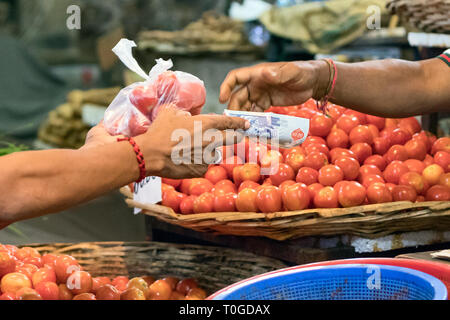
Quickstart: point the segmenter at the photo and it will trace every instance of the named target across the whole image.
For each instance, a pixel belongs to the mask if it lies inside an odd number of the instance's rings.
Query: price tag
[[[160,177],[151,176],[146,178],[138,183],[134,183],[134,191],[133,189],[134,196],[134,200],[141,203],[146,204],[156,204],[162,200],[161,181]],[[138,208],[134,208],[134,214],[139,214],[142,210]]]

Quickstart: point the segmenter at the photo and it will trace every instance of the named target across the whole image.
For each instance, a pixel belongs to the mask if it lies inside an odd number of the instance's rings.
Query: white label
[[[138,183],[134,183],[134,191],[133,189],[134,196],[134,200],[140,203],[145,204],[156,204],[162,200],[161,181],[160,177],[151,176],[146,178]],[[137,214],[141,212],[141,209],[137,208],[134,208],[134,214]]]
[[[82,122],[90,126],[95,126],[102,120],[103,120],[106,108],[106,107],[93,104],[84,104],[82,107]]]

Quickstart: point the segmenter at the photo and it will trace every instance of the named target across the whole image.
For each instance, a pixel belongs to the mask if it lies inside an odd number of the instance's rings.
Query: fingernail
[[[245,123],[245,128],[246,130],[250,128],[250,122],[246,120]]]

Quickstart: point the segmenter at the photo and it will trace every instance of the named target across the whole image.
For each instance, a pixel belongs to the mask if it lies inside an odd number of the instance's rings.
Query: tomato
[[[440,166],[436,164],[433,164],[428,166],[423,170],[422,175],[426,182],[428,182],[430,186],[434,185],[439,183],[440,176],[444,174],[444,171],[441,166]]]
[[[413,187],[416,191],[417,194],[425,194],[425,193],[428,188],[428,184],[423,177],[419,174],[415,172],[407,172],[401,176],[399,181],[399,185],[405,185]]]
[[[266,154],[269,148],[268,146],[261,143],[257,143],[251,140],[249,140],[248,148],[248,152],[246,154],[246,162],[251,163],[260,163],[260,161]],[[239,151],[237,154],[240,155]]]
[[[424,160],[427,154],[427,148],[425,144],[421,141],[417,139],[412,139],[407,142],[404,147],[407,153],[408,158],[413,159]]]
[[[149,287],[147,283],[143,278],[139,277],[135,277],[135,278],[130,279],[128,283],[127,284],[127,289],[134,288],[136,288],[140,290],[145,293],[148,289]]]
[[[39,252],[35,249],[30,247],[24,247],[19,249],[15,252],[15,256],[17,259],[22,261],[27,258],[41,258],[41,256]]]
[[[235,204],[237,196],[235,193],[227,193],[229,194],[224,194],[216,196],[215,195],[214,204],[214,211],[217,212],[232,212],[236,211],[236,207]]]
[[[72,300],[96,300],[96,298],[94,294],[90,293],[83,293],[81,294],[75,295]]]
[[[343,130],[338,128],[332,130],[327,137],[327,144],[331,149],[336,148],[347,148],[349,144],[349,137],[347,133]]]
[[[0,301],[5,301],[10,300],[8,301],[15,300],[16,300],[16,298],[14,294],[8,293],[4,293],[0,295]]]
[[[199,287],[195,279],[190,278],[186,278],[178,282],[177,286],[176,287],[176,291],[182,294],[186,295],[191,289]]]
[[[294,171],[289,165],[283,163],[279,164],[278,169],[274,174],[270,175],[270,178],[273,185],[278,186],[283,182],[289,180],[293,180],[295,179],[295,175]]]
[[[358,119],[361,125],[365,125],[367,123],[366,114],[359,112],[355,110],[349,109],[347,109],[344,113],[345,115],[356,116]]]
[[[216,196],[222,195],[230,193],[237,193],[237,189],[235,185],[231,180],[226,179],[220,181],[215,184],[213,189],[212,190],[213,194]]]
[[[99,300],[120,300],[121,296],[120,292],[113,286],[109,284],[106,284],[102,286],[96,291],[96,299]]]
[[[129,280],[129,278],[125,276],[117,276],[112,280],[111,284],[117,289],[121,292],[126,290]]]
[[[88,293],[91,291],[92,287],[92,278],[90,274],[88,272],[84,271],[74,271],[67,279],[67,280],[66,284],[68,288],[74,295],[78,295],[84,293]]]
[[[399,120],[399,128],[400,128],[413,134],[417,133],[421,131],[421,126],[418,120],[414,117],[410,117],[408,118],[404,118]]]
[[[445,151],[437,151],[434,156],[434,163],[440,166],[444,169],[445,172],[450,172],[450,153]]]
[[[391,194],[392,194],[392,192],[395,186],[397,186],[396,184],[390,183],[385,183],[385,185],[388,189]]]
[[[375,125],[371,124],[367,125],[367,126],[369,129],[370,133],[371,133],[373,138],[375,139],[375,138],[379,137],[380,134],[378,129]]]
[[[417,193],[413,187],[404,185],[399,185],[394,187],[392,192],[393,200],[396,201],[408,201],[415,202],[417,198]]]
[[[356,159],[357,159],[356,155],[351,151],[347,149],[341,148],[337,147],[339,148],[335,148],[331,149],[330,153],[331,159],[331,163],[335,164],[335,161],[339,158],[344,156],[346,157],[350,157]]]
[[[338,181],[340,181],[344,179],[344,173],[343,171],[339,166],[335,165],[326,165],[319,170],[319,174],[318,179],[319,183],[325,186],[331,186],[335,185]]]
[[[206,192],[210,192],[214,186],[210,181],[204,178],[193,178],[195,179],[190,179],[192,180],[189,188],[189,195],[200,195]]]
[[[377,167],[373,165],[364,165],[360,167],[359,174],[359,178],[361,182],[363,178],[368,175],[377,175],[381,176],[383,175],[381,170]]]
[[[349,137],[350,144],[353,145],[357,143],[366,143],[369,145],[373,144],[374,138],[368,126],[360,125],[351,130]]]
[[[310,134],[315,136],[326,137],[329,133],[333,124],[333,120],[330,118],[324,115],[320,114],[313,116],[310,121]]]
[[[326,144],[326,141],[321,137],[310,135],[309,135],[302,144],[301,146],[303,149],[307,147],[308,145],[313,144]],[[304,153],[306,154],[305,151]]]
[[[130,102],[141,112],[147,116],[151,113],[150,112],[158,103],[158,99],[156,90],[153,85],[149,85],[145,86],[139,86],[132,90],[132,91],[129,95]]]
[[[442,174],[440,177],[439,181],[439,185],[441,185],[446,186],[450,188],[450,172],[448,173]]]
[[[423,142],[424,143],[426,147],[427,153],[431,152],[432,144],[430,141],[429,136],[426,131],[420,131],[412,136],[412,139],[418,140]]]
[[[8,252],[4,251],[0,251],[0,279],[6,274],[14,272],[16,269],[16,261],[14,257]]]
[[[180,205],[182,201],[188,196],[184,194],[176,191],[170,191],[168,192],[164,192],[162,195],[162,205],[168,207],[172,208],[175,212],[180,212]]]
[[[337,208],[339,205],[337,192],[335,191],[333,187],[328,186],[323,188],[317,192],[314,198],[314,205],[318,208]]]
[[[278,151],[274,150],[269,150],[261,159],[260,164],[261,162],[261,167],[263,172],[267,172],[267,174],[270,174],[275,173],[279,165],[279,164],[283,163],[284,159],[282,154]]]
[[[356,159],[358,160],[360,164],[363,164],[366,159],[370,156],[372,155],[372,149],[369,144],[365,143],[357,143],[353,145],[352,145],[350,149],[355,155]]]
[[[242,159],[240,157],[236,156],[232,156],[232,157],[225,158],[221,164],[219,165],[225,168],[227,172],[228,178],[232,178],[233,176],[233,169],[237,166],[239,166],[243,164],[244,163]]]
[[[400,161],[404,161],[408,159],[409,158],[408,153],[405,146],[399,145],[392,145],[386,154],[386,161],[389,163],[396,160]]]
[[[48,267],[43,267],[36,271],[32,276],[32,282],[34,287],[36,287],[39,283],[44,282],[55,282],[56,284],[56,275],[53,269],[47,268]]]
[[[107,284],[110,285],[112,284],[111,280],[107,277],[95,277],[93,278],[92,279],[92,292],[96,294],[98,289],[103,286]]]
[[[437,139],[432,145],[431,154],[434,155],[439,151],[444,151],[450,153],[450,137],[444,137]]]
[[[34,273],[39,269],[37,266],[30,264],[25,264],[21,265],[16,265],[16,269],[15,272],[17,272],[21,273],[25,275],[31,280]]]
[[[206,299],[207,295],[205,291],[203,289],[199,288],[193,288],[187,293],[186,298],[188,300],[202,300]]]
[[[39,293],[35,290],[31,288],[26,287],[19,289],[16,293],[16,299],[19,300],[43,300]]]
[[[358,161],[355,159],[351,157],[345,156],[341,156],[333,163],[337,166],[343,171],[345,181],[346,180],[354,180],[358,177],[359,173],[360,166]]]
[[[342,207],[347,207],[358,206],[364,203],[366,196],[366,189],[362,185],[357,182],[353,181],[348,181],[343,183],[339,190],[338,195],[338,200]]]
[[[377,154],[382,155],[386,153],[390,147],[391,145],[390,139],[388,138],[376,137],[378,138],[374,138],[373,145],[373,151]]]
[[[428,165],[434,164],[434,158],[430,155],[427,154],[424,160],[422,161],[425,167],[430,166]]]
[[[181,179],[174,179],[162,178],[162,183],[173,186],[174,188],[178,188],[181,185],[182,181]]]
[[[286,187],[282,195],[282,200],[285,208],[290,211],[299,210],[307,209],[311,201],[310,197],[310,193],[308,189],[302,184],[297,183],[290,186]]]
[[[70,290],[69,290],[65,284],[60,284],[58,285],[59,291],[59,296],[58,300],[72,300],[73,296],[73,295]]]
[[[194,212],[194,203],[197,196],[186,196],[181,202],[179,207],[180,209],[180,213],[186,215],[195,213]]]
[[[278,187],[272,186],[262,186],[257,193],[257,205],[259,210],[265,213],[276,212],[280,211],[282,207],[281,193]]]
[[[244,189],[248,188],[256,190],[259,186],[260,188],[260,184],[257,183],[253,181],[248,180],[243,182],[242,182],[239,187],[238,192],[240,192]]]
[[[385,183],[385,180],[379,175],[373,174],[369,174],[362,177],[362,185],[366,188],[368,188],[371,184],[376,183]]]
[[[409,159],[403,162],[403,164],[407,166],[409,170],[409,171],[416,172],[420,174],[422,173],[423,169],[425,169],[425,165],[423,162],[416,159]]]
[[[32,284],[29,278],[25,275],[21,273],[17,272],[12,272],[14,273],[9,273],[3,276],[1,280],[0,286],[1,292],[6,293],[10,293],[15,295],[17,291],[18,291],[22,288],[32,288]]]
[[[258,212],[257,199],[257,191],[253,189],[249,188],[245,188],[239,192],[235,203],[236,207],[239,212]]]
[[[412,136],[413,135],[409,132],[399,128],[397,128],[393,130],[391,134],[391,141],[392,145],[397,145],[395,144],[401,145],[405,145],[407,141],[411,140]]]
[[[426,194],[426,200],[429,201],[450,201],[450,188],[442,185],[435,185],[428,189],[428,190]]]
[[[296,178],[296,182],[303,183],[307,185],[310,185],[314,183],[317,183],[318,181],[319,172],[316,170],[308,167],[304,167],[299,170],[297,175]]]
[[[383,177],[385,181],[389,183],[398,184],[400,178],[403,174],[409,172],[408,167],[401,162],[399,161],[393,161],[387,166],[383,173]]]
[[[68,277],[74,272],[78,270],[81,270],[81,268],[77,261],[74,257],[67,255],[60,255],[55,261],[55,271],[58,283],[66,283]]]
[[[240,181],[245,181],[249,180],[250,181],[259,182],[261,178],[261,169],[259,165],[254,163],[246,163],[240,167],[237,168],[239,168],[238,175]]]
[[[383,130],[385,126],[385,118],[383,118],[371,115],[366,115],[366,119],[368,124],[371,124],[377,127],[378,130]]]
[[[311,201],[310,206],[314,204],[314,199],[316,195],[320,190],[324,188],[324,186],[319,183],[314,183],[308,186],[307,186],[309,193],[310,191]]]
[[[387,188],[385,184],[381,183],[373,183],[366,190],[368,202],[372,204],[381,203],[392,202],[392,195],[388,188]]]
[[[328,161],[328,157],[324,154],[319,152],[312,152],[306,156],[304,163],[304,166],[307,167],[314,168],[312,169],[318,170],[329,163]]]
[[[209,180],[212,184],[216,184],[218,182],[222,180],[227,179],[228,176],[227,171],[224,167],[218,166],[211,166],[207,171],[204,177]]]
[[[364,165],[374,165],[380,169],[380,171],[383,171],[385,168],[387,164],[385,159],[380,155],[371,155],[373,156],[369,156],[364,162]]]
[[[54,282],[41,282],[36,285],[34,285],[34,287],[37,292],[42,298],[44,300],[59,300],[59,296],[60,294],[58,285]]]
[[[328,156],[326,157],[329,157],[329,151],[328,147],[324,144],[309,144],[305,149],[306,155],[307,155],[313,152],[319,152],[324,154]]]
[[[361,125],[361,123],[357,117],[353,115],[343,114],[336,122],[337,128],[343,130],[348,135],[351,131],[353,129],[360,125]]]
[[[204,213],[213,212],[214,210],[214,202],[215,198],[213,194],[209,192],[205,192],[196,198],[194,201],[193,207],[194,213]]]
[[[55,262],[57,258],[57,256],[53,254],[46,254],[42,255],[42,261],[44,265],[48,265],[52,267],[53,269],[55,266]]]

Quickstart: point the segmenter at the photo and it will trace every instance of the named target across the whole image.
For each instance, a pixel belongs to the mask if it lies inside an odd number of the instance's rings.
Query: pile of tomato
[[[174,277],[168,277],[158,280],[151,276],[136,277],[131,279],[125,276],[118,276],[113,279],[106,277],[93,277],[81,267],[75,258],[69,255],[40,254],[36,249],[29,247],[18,248],[12,245],[0,245],[0,300],[202,300],[206,298],[206,292],[199,287],[195,279],[189,278],[181,280]]]
[[[318,110],[315,101],[311,100],[302,105],[286,107],[272,107],[266,111],[311,119],[309,135],[302,145],[289,149],[276,150],[269,145],[265,145],[247,138],[238,144],[222,148],[223,159],[220,165],[211,165],[203,178],[176,180],[162,179],[162,204],[181,214],[216,212],[271,212],[299,210],[310,208],[330,208],[347,207],[396,201],[450,201],[450,137],[439,138],[422,129],[417,119],[413,117],[401,119],[384,118],[368,115],[336,105],[329,105],[324,113]],[[263,175],[261,169],[268,169],[270,174]],[[238,150],[245,150],[245,154],[239,154]]]

